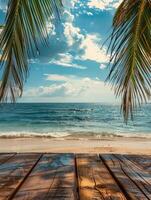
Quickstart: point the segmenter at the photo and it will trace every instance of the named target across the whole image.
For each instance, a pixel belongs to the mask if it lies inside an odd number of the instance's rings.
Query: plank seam
[[[12,194],[8,197],[8,200],[12,200],[19,190],[28,177],[31,173],[32,171],[38,163],[42,157],[43,155],[42,153],[40,156],[31,168],[28,172],[24,177],[20,184],[19,183],[18,187],[16,187]]]
[[[124,173],[136,186],[144,195],[148,200],[150,200],[150,199],[142,189],[137,183],[137,182],[130,177],[124,170],[121,164],[121,168]],[[121,162],[123,163],[123,161],[116,155],[114,155],[115,157],[116,158]],[[142,176],[141,176],[136,172],[137,175],[145,181]],[[147,188],[144,186],[144,187],[147,191],[148,192],[149,192]],[[133,165],[135,163],[133,163],[130,161]],[[127,167],[128,167],[128,166],[127,165]],[[137,166],[136,165],[136,167],[137,167]],[[132,171],[133,171],[133,170],[132,169]]]
[[[17,154],[15,152],[13,155],[9,157],[1,163],[0,164],[1,165],[5,164],[7,162],[11,159]]]
[[[117,184],[121,190],[121,191],[127,200],[132,200],[132,199],[127,192],[123,186],[114,174],[109,167],[103,157],[99,154],[99,157],[104,164],[107,169],[114,180]]]
[[[76,186],[77,200],[80,200],[80,192],[79,187],[78,174],[77,160],[77,158],[75,154],[74,155],[75,169],[75,174]]]
[[[94,177],[94,172],[92,167],[93,180],[95,185],[94,188],[98,193],[99,193],[103,200],[105,200],[105,199],[102,193],[97,187],[96,181]],[[97,155],[97,158],[99,158],[99,155]]]
[[[129,161],[135,165],[140,169],[142,170],[146,170],[147,172],[147,173],[151,174],[151,172],[145,169],[146,168],[139,163],[135,161],[134,161],[126,155],[124,155],[124,159],[125,158]]]

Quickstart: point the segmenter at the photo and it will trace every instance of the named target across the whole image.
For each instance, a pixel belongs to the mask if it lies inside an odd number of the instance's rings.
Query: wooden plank
[[[20,189],[16,194],[13,199],[15,200],[19,200],[23,199],[25,200],[30,199],[41,199],[39,200],[45,199],[43,200],[50,198],[57,200],[61,199],[72,200],[76,199],[77,195],[76,189],[75,168],[75,164],[74,155],[72,154],[45,154],[41,159],[30,175],[28,177]]]
[[[75,192],[71,189],[69,188],[59,189],[55,188],[57,189],[51,189],[48,193],[48,189],[26,190],[22,190],[18,193],[17,194],[13,199],[14,200],[44,200],[48,199],[51,200],[71,200],[78,199],[75,196]]]
[[[83,200],[99,199],[100,200],[126,200],[126,199],[124,195],[115,181],[103,163],[100,159],[98,155],[94,155],[82,154],[83,155],[78,155],[76,156],[77,170],[78,177],[79,189],[80,199]]]
[[[129,160],[123,155],[116,155],[116,156],[121,162],[122,163],[124,164],[126,171],[128,175],[135,183],[140,189],[148,198],[149,199],[151,199],[151,174],[146,171],[139,166],[133,162]]]
[[[132,162],[133,162],[140,167],[146,171],[149,171],[147,172],[151,173],[151,156],[147,155],[138,155],[140,156],[136,155],[125,155],[125,157],[131,161]]]
[[[24,181],[25,177],[29,172],[32,168],[36,162],[37,162],[41,155],[37,154],[16,154],[15,156],[10,159],[6,162],[1,165],[0,166],[0,200],[5,199],[9,199],[17,189],[22,183]]]
[[[146,200],[151,199],[146,196],[146,195],[136,183],[134,177],[134,169],[132,172],[132,167],[134,166],[129,166],[129,168],[125,162],[120,162],[122,161],[113,155],[101,155],[101,157],[108,168],[117,181],[124,192],[128,199],[139,200]],[[140,180],[138,176],[137,175],[136,180],[137,178],[139,182]]]
[[[15,153],[13,154],[8,154],[4,153],[6,154],[0,154],[0,165],[6,162],[15,155]]]

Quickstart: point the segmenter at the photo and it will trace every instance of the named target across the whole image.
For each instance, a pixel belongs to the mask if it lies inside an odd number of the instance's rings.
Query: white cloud
[[[65,9],[63,14],[64,18],[63,29],[64,27],[63,35],[64,33],[65,40],[67,44],[68,48],[68,50],[71,48],[75,48],[76,50],[77,46],[78,48],[81,42],[84,38],[84,36],[81,32],[80,28],[75,26],[74,23],[75,16],[71,13],[73,11],[71,11],[75,6],[75,4],[79,1],[77,0],[68,1],[70,0],[65,0],[63,1],[64,7]]]
[[[101,64],[100,67],[101,70],[106,68],[106,65],[105,64]]]
[[[87,34],[85,38],[82,42],[80,48],[83,49],[84,52],[82,56],[81,54],[81,59],[86,60],[90,60],[100,63],[98,64],[107,63],[109,62],[109,55],[106,54],[106,49],[104,48],[100,48],[101,45],[99,45],[101,39],[100,38],[98,35],[95,35]]]
[[[104,10],[109,10],[115,8],[117,8],[120,4],[122,1],[123,0],[89,0],[87,6],[88,4],[89,8],[94,8]]]
[[[70,76],[66,76],[55,74],[43,74],[46,76],[46,80],[49,81],[60,81],[58,82],[62,81],[60,82],[64,81],[62,82],[66,81],[64,82],[71,80],[71,79],[75,79],[75,76],[71,76],[70,74]]]
[[[71,14],[70,10],[66,10],[68,9],[64,10],[63,14],[65,22],[66,21],[72,23],[74,19],[74,15]]]
[[[31,99],[35,98],[39,99],[39,101],[42,99],[46,101],[57,101],[62,102],[66,101],[70,102],[101,102],[106,101],[111,102],[115,101],[115,98],[110,86],[107,85],[106,86],[102,80],[101,82],[97,76],[96,79],[92,79],[88,77],[83,77],[85,78],[69,75],[65,76],[56,74],[50,75],[52,74],[45,74],[47,82],[48,81],[53,81],[53,83],[48,86],[41,86],[37,88],[33,88],[26,90],[24,94],[24,98],[31,98]]]
[[[66,11],[65,9],[64,15],[66,20],[67,21],[63,23],[64,29],[64,34],[69,50],[72,48],[77,54],[77,56],[73,59],[85,60],[89,60],[94,61],[100,64],[109,62],[109,55],[106,55],[106,49],[104,48],[101,49],[99,44],[101,41],[101,39],[99,35],[93,34],[94,35],[88,34],[87,35],[82,33],[79,27],[75,27],[74,24],[74,17],[71,13],[71,7],[75,5],[76,0],[72,6],[70,5]],[[65,65],[71,67],[71,62],[65,62],[58,60],[57,61],[57,62],[60,66],[61,62],[63,67],[64,63],[68,65]],[[86,12],[87,15],[92,15],[94,14],[90,12]],[[79,53],[79,57],[78,55]]]
[[[66,7],[70,9],[74,8],[75,4],[80,0],[69,0],[71,1],[67,0],[63,0],[63,4],[65,8]]]
[[[49,20],[46,24],[46,26],[48,34],[51,34],[51,36],[54,35],[56,35],[55,28],[55,27]]]
[[[105,68],[105,64],[104,66],[103,63],[108,63],[109,61],[109,55],[106,54],[106,50],[105,48],[101,48],[101,40],[100,35],[96,34],[89,34],[85,35],[81,34],[81,32],[80,28],[76,27],[74,27],[72,23],[70,23],[66,22],[64,25],[64,34],[66,38],[67,43],[69,48],[68,50],[72,49],[76,52],[77,56],[75,57],[73,57],[67,50],[67,53],[62,53],[58,54],[57,58],[51,60],[50,63],[52,63],[60,66],[77,68],[82,69],[86,69],[86,67],[81,66],[77,64],[73,63],[76,60],[80,60],[84,61],[88,60],[96,62],[99,64],[100,64],[100,68]]]
[[[59,66],[68,67],[80,69],[86,69],[86,67],[78,65],[79,64],[73,63],[73,56],[71,54],[67,53],[61,53],[59,54],[58,54],[57,58],[50,61],[49,63],[58,65]]]
[[[62,63],[69,64],[72,62],[73,58],[71,54],[67,53],[61,53],[59,54],[58,55],[58,59],[57,57],[58,62]],[[57,62],[57,61],[56,60],[56,62]]]
[[[0,3],[0,10],[2,10],[5,14],[7,10],[7,2],[3,1],[1,2]]]
[[[113,3],[113,7],[117,9],[122,2],[124,0],[120,0],[118,1]]]
[[[29,98],[33,98],[36,97],[34,98],[41,97],[49,97],[55,94],[56,93],[58,92],[56,91],[60,91],[61,87],[61,85],[52,84],[51,86],[42,86],[35,88],[31,88],[25,91],[24,94],[23,98],[25,97],[27,98],[31,97]]]
[[[67,22],[65,23],[64,24],[64,34],[67,39],[68,46],[73,46],[78,40],[78,42],[84,38],[84,37],[80,32],[80,28],[74,26],[72,23]]]
[[[70,1],[68,0],[64,0],[63,2],[64,6],[64,10],[61,25],[58,27],[51,24],[51,23],[47,24],[47,28],[48,32],[52,32],[51,33],[50,45],[51,43],[50,50],[45,49],[41,52],[40,57],[41,60],[46,63],[52,63],[62,67],[66,67],[82,69],[86,69],[87,68],[78,64],[77,60],[84,61],[88,60],[97,62],[100,66],[102,63],[106,63],[109,61],[109,57],[110,56],[106,55],[106,51],[107,50],[99,48],[101,47],[101,40],[100,35],[93,34],[87,34],[86,31],[81,30],[80,27],[78,27],[74,24],[75,20],[75,15],[73,15],[72,10],[75,7],[76,3],[81,4],[78,0],[74,0]],[[86,14],[89,15],[93,15],[93,13],[88,11],[85,9]],[[76,55],[78,55],[73,57],[71,54]],[[84,4],[85,5],[88,3],[86,2]]]

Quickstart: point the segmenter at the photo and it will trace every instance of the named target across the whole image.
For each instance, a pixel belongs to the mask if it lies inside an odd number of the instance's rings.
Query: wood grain
[[[0,166],[0,200],[5,199],[9,199],[12,195],[16,189],[21,184],[25,177],[31,169],[40,156],[36,154],[17,154],[6,162],[1,165]]]
[[[136,155],[125,155],[125,157],[131,161],[132,162],[133,162],[140,167],[146,171],[149,171],[147,172],[151,173],[151,156],[147,155],[149,156],[145,155],[138,155],[140,156]]]
[[[29,199],[42,199],[44,200],[49,198],[56,199],[75,199],[77,194],[76,191],[75,168],[74,159],[74,155],[72,154],[45,154],[41,159],[37,165],[33,170],[20,189],[16,194],[14,197],[14,200]]]
[[[125,171],[127,174],[133,181],[142,192],[148,199],[151,199],[151,177],[150,173],[149,173],[133,162],[132,162],[125,157],[126,156],[120,155],[116,155],[116,156],[125,167]]]
[[[115,156],[113,155],[101,155],[102,158],[115,178],[116,179],[123,190],[128,199],[139,200],[147,200],[148,198],[140,189],[134,180],[133,181],[134,175],[131,169],[133,168],[131,167],[130,169],[125,162],[120,162],[122,161]]]
[[[80,199],[83,200],[99,199],[102,200],[113,200],[111,199],[118,200],[126,200],[125,196],[124,195],[115,181],[101,160],[97,155],[85,155],[81,154],[83,155],[78,155],[76,156],[77,168],[78,177],[79,189]]]
[[[151,200],[151,156],[133,155],[105,154],[101,155],[91,154],[49,154],[45,153],[39,154],[31,153],[33,154],[0,154],[0,200]]]
[[[0,154],[0,165],[6,162],[16,154]]]

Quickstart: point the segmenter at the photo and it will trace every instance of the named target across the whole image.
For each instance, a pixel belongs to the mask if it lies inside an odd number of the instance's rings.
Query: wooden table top
[[[60,199],[61,200],[109,200],[151,200],[151,156],[134,155],[100,154],[101,155],[93,154],[53,154],[41,153],[19,154],[16,153],[12,154],[0,154],[0,200],[47,200],[51,199],[56,200]]]

